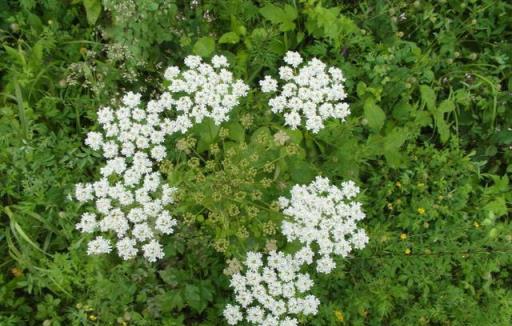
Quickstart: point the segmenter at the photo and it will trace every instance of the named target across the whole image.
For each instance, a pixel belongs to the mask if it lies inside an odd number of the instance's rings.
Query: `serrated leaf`
[[[295,29],[295,24],[293,21],[297,18],[298,14],[296,9],[292,6],[288,5],[285,5],[284,9],[281,8],[272,4],[269,4],[259,9],[261,15],[272,23],[272,24],[279,25],[280,30],[284,32],[289,31]]]
[[[435,110],[436,104],[436,95],[434,91],[430,86],[424,85],[420,85],[420,92],[422,101],[426,104],[428,110],[432,112]]]
[[[438,112],[440,113],[436,113],[434,117],[436,124],[437,129],[440,136],[441,143],[445,143],[449,138],[450,132],[448,123],[444,120],[443,113]]]
[[[364,116],[368,123],[369,128],[376,132],[380,130],[384,124],[386,116],[384,111],[378,106],[372,98],[365,99],[364,108]]]
[[[188,284],[185,286],[184,295],[187,304],[193,309],[199,312],[201,312],[204,308],[207,302],[203,302],[201,299],[200,291],[198,287],[194,285]]]
[[[193,50],[194,53],[202,57],[208,57],[214,52],[215,48],[215,40],[211,37],[203,37],[199,39],[198,39],[194,45]]]

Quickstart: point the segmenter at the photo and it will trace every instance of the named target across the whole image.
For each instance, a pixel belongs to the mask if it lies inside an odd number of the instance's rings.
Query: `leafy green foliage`
[[[337,182],[350,177],[364,189],[363,201],[370,246],[341,262],[335,274],[315,279],[322,302],[320,315],[305,322],[309,325],[411,325],[509,325],[512,317],[510,270],[512,231],[510,223],[512,156],[511,71],[512,6],[506,1],[483,0],[397,1],[189,1],[108,0],[58,1],[0,1],[0,56],[0,201],[0,325],[222,325],[221,311],[229,296],[225,260],[242,259],[246,250],[285,245],[276,231],[282,218],[274,202],[295,183],[307,183],[320,173]],[[347,122],[332,121],[318,134],[283,129],[279,116],[271,115],[261,94],[251,92],[230,119],[219,128],[208,120],[168,144],[169,156],[160,168],[171,184],[181,187],[174,213],[180,220],[179,230],[165,246],[166,259],[156,265],[85,256],[84,240],[74,229],[81,208],[66,199],[73,185],[96,175],[99,155],[82,146],[85,130],[93,129],[97,108],[108,103],[120,89],[141,90],[148,96],[161,89],[160,72],[192,52],[205,57],[221,52],[228,57],[235,73],[256,89],[261,76],[275,72],[285,51],[296,50],[308,58],[315,57],[343,69],[352,113]]]

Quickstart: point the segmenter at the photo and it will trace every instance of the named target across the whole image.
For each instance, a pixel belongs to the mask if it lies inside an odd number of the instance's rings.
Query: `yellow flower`
[[[337,320],[340,321],[344,321],[344,315],[341,310],[336,309],[334,313]]]
[[[475,221],[474,223],[474,227],[477,228],[481,227],[480,226],[480,224],[479,223]]]
[[[404,252],[406,255],[410,255],[411,253],[411,249],[410,248],[406,248]]]
[[[97,319],[98,318],[94,315],[92,314],[87,317],[92,321],[96,321]]]
[[[424,215],[426,211],[425,210],[425,209],[421,207],[417,209],[417,211],[420,215]]]
[[[407,238],[407,234],[405,233],[401,233],[400,236],[401,241],[402,240],[406,240]]]

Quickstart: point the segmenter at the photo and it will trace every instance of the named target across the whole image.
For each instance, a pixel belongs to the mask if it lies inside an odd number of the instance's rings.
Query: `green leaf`
[[[507,214],[508,212],[506,202],[504,197],[497,197],[497,198],[485,205],[484,208],[485,211],[492,212],[496,217],[500,217]]]
[[[198,55],[204,57],[208,57],[214,52],[215,48],[215,42],[213,38],[211,37],[203,37],[199,39],[198,39],[193,48],[193,52]]]
[[[428,110],[432,112],[435,110],[436,104],[436,96],[434,91],[430,86],[424,85],[420,85],[420,92],[422,101],[426,104]]]
[[[196,286],[195,285],[187,284],[184,291],[184,296],[187,304],[193,309],[199,312],[203,310],[206,304],[206,302],[202,302],[200,293],[200,289]]]
[[[295,129],[294,130],[290,129],[285,129],[285,131],[290,138],[290,141],[295,144],[300,144],[303,138],[303,134],[301,130]]]
[[[220,128],[220,126],[217,126],[213,120],[209,118],[205,118],[203,122],[198,125],[194,128],[196,133],[199,137],[199,141],[197,147],[198,152],[202,152],[208,149],[211,144],[215,142],[217,136]]]
[[[373,98],[369,98],[365,100],[364,107],[364,116],[368,122],[368,126],[375,132],[377,132],[383,127],[386,116],[385,113],[375,102]]]
[[[284,8],[285,15],[286,19],[291,21],[296,19],[298,16],[297,10],[292,6],[288,4],[286,4]]]
[[[239,42],[240,40],[240,39],[239,35],[234,32],[229,32],[222,35],[219,40],[219,44],[227,44],[225,43],[231,44],[235,44]]]
[[[452,112],[455,108],[455,107],[454,103],[450,100],[443,100],[439,105],[437,109],[437,111],[443,113],[447,113]]]
[[[450,132],[448,123],[444,120],[443,113],[439,112],[437,112],[434,116],[435,121],[438,132],[439,133],[441,142],[444,143],[449,139]]]
[[[261,136],[268,137],[268,139],[272,139],[272,136],[269,128],[267,127],[261,127],[256,130],[255,130],[251,136],[251,143],[256,143],[258,138]]]
[[[297,10],[293,6],[285,5],[284,9],[281,8],[272,4],[268,4],[260,9],[260,14],[265,18],[275,25],[279,25],[280,30],[284,32],[294,30],[295,28],[295,23],[293,22],[298,16]]]
[[[407,139],[408,135],[407,131],[402,128],[396,128],[391,131],[384,139],[383,147],[384,151],[384,156],[386,160],[391,167],[397,167],[401,163],[403,155],[399,151],[400,147],[404,144]]]
[[[296,160],[290,159],[287,163],[291,178],[295,183],[307,183],[311,181],[315,176],[315,172],[313,166],[309,162],[301,160]]]
[[[262,16],[273,23],[274,24],[278,24],[282,21],[284,14],[284,10],[272,4],[267,4],[266,6],[262,7],[259,11]]]
[[[406,100],[402,100],[395,106],[392,112],[392,115],[395,119],[404,121],[411,117],[414,112],[415,112],[415,108]]]
[[[243,142],[245,138],[245,131],[244,129],[240,123],[234,121],[226,125],[226,127],[229,131],[229,135],[228,138],[234,140],[238,142]]]
[[[159,275],[165,283],[170,285],[174,287],[178,285],[179,283],[179,278],[177,272],[175,268],[174,268],[169,267],[164,270],[158,271]]]
[[[101,12],[101,0],[83,0],[83,2],[86,12],[87,20],[90,25],[94,25],[99,17]]]

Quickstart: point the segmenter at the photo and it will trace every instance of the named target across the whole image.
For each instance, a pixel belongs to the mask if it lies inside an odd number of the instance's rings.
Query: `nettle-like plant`
[[[102,152],[106,162],[100,169],[100,180],[75,186],[75,198],[81,202],[92,202],[75,227],[85,233],[100,233],[89,242],[87,252],[91,255],[110,253],[115,249],[122,259],[129,260],[141,255],[150,262],[164,258],[162,243],[165,236],[174,233],[178,223],[169,210],[177,197],[190,197],[208,220],[222,230],[233,220],[248,235],[256,217],[281,216],[279,221],[266,221],[281,227],[281,233],[294,249],[291,253],[279,251],[275,243],[262,252],[248,251],[243,266],[230,267],[231,286],[235,293],[235,303],[226,305],[224,316],[230,325],[243,321],[260,325],[297,325],[301,316],[315,315],[320,301],[311,293],[314,283],[308,271],[311,264],[318,273],[330,273],[336,266],[333,256],[345,257],[354,249],[361,249],[369,242],[365,232],[356,223],[365,217],[360,203],[353,201],[360,189],[351,181],[343,182],[339,188],[320,175],[308,185],[293,185],[290,198],[281,196],[277,202],[267,203],[270,197],[264,194],[273,182],[279,182],[276,163],[281,157],[297,155],[299,150],[291,144],[284,146],[290,137],[282,130],[272,136],[264,133],[253,135],[251,147],[244,140],[225,149],[221,156],[218,144],[210,145],[211,157],[204,159],[199,155],[189,160],[184,169],[195,175],[194,184],[168,184],[161,172],[161,166],[167,156],[165,141],[168,135],[183,134],[204,120],[210,128],[217,128],[229,119],[230,114],[250,89],[243,81],[235,79],[224,56],[214,56],[209,64],[196,55],[185,58],[185,70],[172,66],[165,70],[166,90],[157,98],[143,103],[141,94],[130,92],[123,96],[116,110],[107,106],[99,110],[98,119],[101,130],[88,132],[85,143],[93,149]],[[325,120],[335,118],[343,120],[350,114],[343,85],[344,78],[340,69],[327,66],[317,58],[305,63],[297,52],[288,52],[283,60],[288,64],[279,69],[281,83],[268,76],[259,82],[263,93],[280,92],[268,100],[271,112],[284,116],[284,125],[294,129],[302,126],[316,134],[323,127]],[[187,137],[176,141],[175,148],[188,154],[196,140]],[[222,140],[238,129],[221,127],[219,133]],[[284,182],[280,182],[279,191],[284,192]],[[260,210],[273,211],[268,215]],[[246,116],[242,124],[249,124]],[[224,237],[235,236],[228,233]]]

